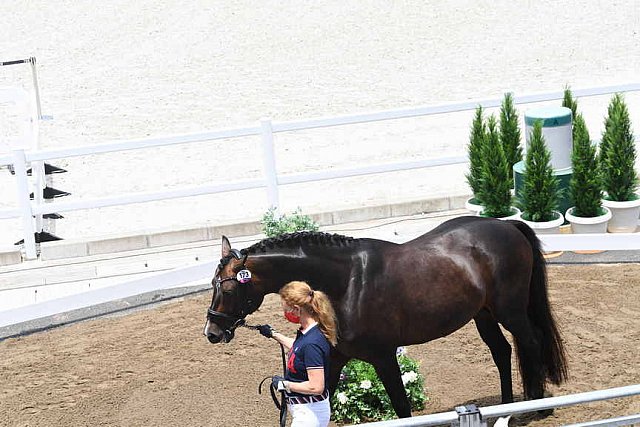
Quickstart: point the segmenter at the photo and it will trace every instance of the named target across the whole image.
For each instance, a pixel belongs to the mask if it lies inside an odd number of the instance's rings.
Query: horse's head
[[[247,264],[248,254],[244,251],[240,251],[231,248],[229,240],[222,236],[222,251],[220,263],[216,270],[212,281],[213,291],[212,302],[207,312],[207,320],[204,330],[204,334],[211,343],[228,342],[233,339],[236,328],[243,325],[245,316],[255,311],[263,301],[264,294],[258,290],[254,278]]]

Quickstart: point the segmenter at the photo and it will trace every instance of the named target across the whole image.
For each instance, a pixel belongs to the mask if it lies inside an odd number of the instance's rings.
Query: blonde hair
[[[292,306],[296,305],[306,310],[318,323],[320,330],[330,343],[335,346],[337,342],[337,321],[335,312],[327,295],[321,291],[313,290],[306,282],[298,281],[292,281],[285,285],[278,293],[287,305]]]

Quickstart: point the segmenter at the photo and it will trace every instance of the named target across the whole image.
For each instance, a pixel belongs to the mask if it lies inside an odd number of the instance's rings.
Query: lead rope
[[[275,405],[280,411],[279,417],[280,421],[280,427],[286,427],[287,412],[287,408],[285,391],[280,392],[281,396],[279,402],[276,396],[277,390],[270,384],[269,388],[272,399]],[[283,345],[279,343],[281,352],[281,357],[283,373],[283,378],[286,374],[286,361],[284,347]],[[266,376],[259,384],[258,389],[258,393],[262,395],[262,386],[265,381],[271,380],[271,376]],[[253,326],[243,323],[241,326],[258,331],[261,325],[257,325]]]

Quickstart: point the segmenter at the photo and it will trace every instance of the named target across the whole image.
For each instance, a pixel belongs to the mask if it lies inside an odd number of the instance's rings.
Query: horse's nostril
[[[217,336],[213,334],[209,333],[207,335],[207,339],[208,339],[210,343],[215,344],[220,342],[222,338],[222,334],[221,336]]]

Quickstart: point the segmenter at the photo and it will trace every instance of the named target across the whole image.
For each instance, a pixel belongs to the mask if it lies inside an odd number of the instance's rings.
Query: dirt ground
[[[211,345],[201,334],[210,294],[201,295],[171,302],[152,309],[79,323],[32,335],[0,342],[0,426],[277,426],[277,413],[268,395],[257,395],[257,385],[263,377],[280,372],[279,348],[275,343],[248,329],[239,330],[234,341],[225,345]],[[570,358],[570,380],[560,387],[549,387],[552,394],[561,395],[640,383],[640,265],[608,265],[604,266],[550,266],[550,296],[561,326]],[[423,414],[447,411],[460,404],[473,403],[486,406],[499,403],[499,380],[488,351],[471,324],[444,339],[408,348],[409,354],[420,361],[429,400]],[[519,416],[510,425],[551,426],[640,412],[640,398],[634,397],[559,409],[551,417]],[[253,323],[269,322],[282,332],[293,329],[281,317],[277,299],[273,294],[249,320]],[[519,400],[522,391],[514,369],[514,390]]]

